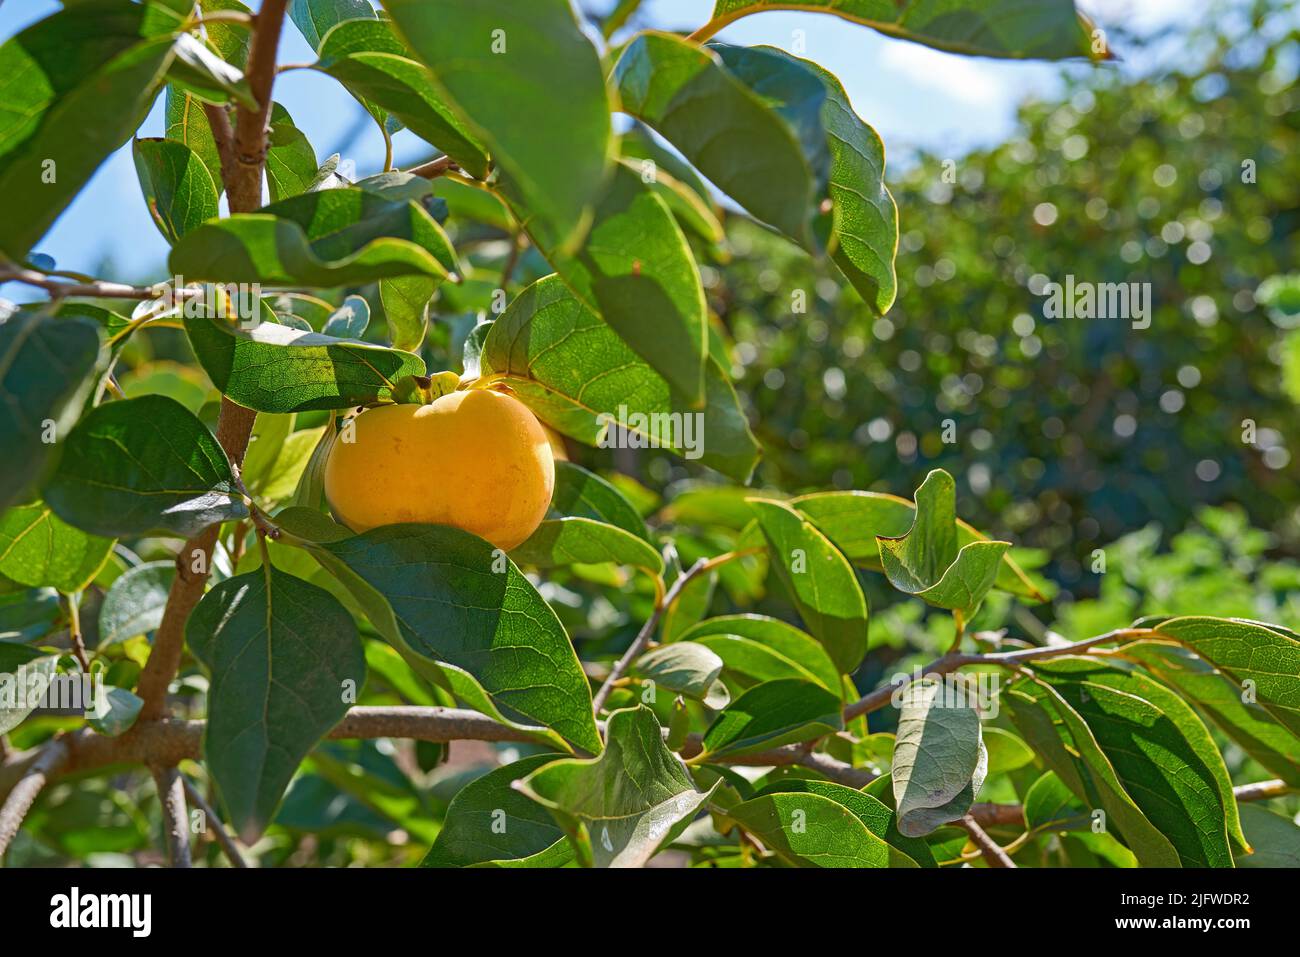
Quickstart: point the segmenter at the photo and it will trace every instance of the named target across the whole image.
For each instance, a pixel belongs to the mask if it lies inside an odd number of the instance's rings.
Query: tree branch
[[[1004,868],[1015,869],[1016,865],[1009,856],[982,828],[971,814],[967,814],[956,824],[966,830],[978,848],[990,868]]]
[[[248,868],[248,864],[235,841],[226,829],[215,810],[188,778],[181,774],[180,778],[186,794],[191,802],[203,812],[210,832],[233,867],[243,869]]]
[[[54,300],[69,297],[111,298],[140,300],[157,298],[158,286],[143,287],[109,281],[95,280],[84,282],[70,282],[55,278],[45,273],[23,267],[12,266],[0,269],[0,283],[13,281],[45,290]],[[184,291],[177,290],[177,296],[187,295]],[[193,295],[201,294],[201,290],[194,290]]]
[[[0,859],[2,859],[34,802],[49,779],[57,773],[68,759],[69,751],[65,739],[59,736],[43,747],[24,768],[0,809]],[[0,796],[5,792],[0,788]]]
[[[178,868],[188,868],[192,867],[189,841],[188,816],[182,777],[175,766],[165,767],[155,765],[150,768],[155,781],[162,810],[165,840],[170,866]]]
[[[234,135],[234,175],[226,176],[223,164],[223,172],[231,213],[250,212],[261,206],[263,171],[267,149],[267,123],[272,103],[271,93],[276,73],[276,58],[288,0],[264,0],[256,17],[245,75],[258,108],[237,107]]]

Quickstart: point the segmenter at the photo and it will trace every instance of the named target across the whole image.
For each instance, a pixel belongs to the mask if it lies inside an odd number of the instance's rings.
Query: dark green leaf
[[[707,619],[693,626],[680,636],[678,640],[697,642],[715,651],[722,659],[729,674],[742,675],[759,683],[782,678],[795,678],[816,683],[829,691],[838,693],[840,686],[839,671],[820,643],[809,635],[783,621],[758,615],[732,615]]]
[[[255,841],[269,823],[296,769],[319,740],[342,718],[355,694],[364,684],[367,667],[351,615],[327,592],[265,564],[260,571],[231,578],[215,586],[194,609],[186,628],[187,643],[212,676],[204,743],[204,759],[212,772],[233,825],[247,844]]]
[[[63,522],[44,502],[37,502],[16,506],[0,514],[0,575],[27,587],[49,586],[67,594],[81,591],[100,571],[113,548],[114,540],[90,535]]]
[[[692,403],[634,354],[598,315],[582,304],[556,275],[537,281],[522,292],[490,327],[481,358],[481,374],[503,374],[517,397],[553,428],[589,444],[598,444],[612,425],[620,424],[620,412],[633,441],[645,446],[655,437],[679,454],[687,455],[744,482],[757,461],[758,448],[729,381],[717,363],[710,359],[705,370],[706,405],[701,413],[692,413]]]
[[[219,195],[225,189],[222,178],[219,152],[201,99],[169,83],[165,95],[165,135],[167,139],[182,143],[189,147],[206,168]]]
[[[893,792],[897,807],[899,831],[910,837],[922,837],[942,825],[961,819],[968,811],[986,776],[988,756],[983,742],[979,714],[966,697],[964,686],[941,679],[927,679],[913,682],[904,689],[892,766]]]
[[[572,859],[573,852],[564,832],[550,813],[511,785],[558,758],[558,754],[543,754],[529,757],[495,769],[471,782],[459,791],[448,807],[442,829],[422,863],[422,867],[559,867]]]
[[[889,867],[896,851],[881,838],[872,833],[858,816],[842,804],[818,793],[780,792],[763,795],[741,803],[727,810],[725,816],[753,835],[782,858],[795,866],[840,868]]]
[[[698,792],[681,760],[664,745],[661,726],[650,708],[640,707],[612,712],[607,723],[605,750],[596,758],[585,760],[572,758],[555,761],[531,773],[518,785],[523,792],[550,810],[568,834],[582,863],[601,867],[643,867],[660,849],[678,837],[714,791]]]
[[[607,175],[612,153],[610,103],[598,53],[580,29],[568,0],[533,0],[525,5],[505,0],[442,0],[435,4],[417,0],[385,0],[384,5],[419,58],[430,68],[446,102],[486,146],[514,192],[531,213],[543,219],[562,252],[571,250],[584,234],[592,207]]]
[[[195,416],[171,398],[153,395],[107,403],[87,413],[68,436],[60,463],[45,490],[46,502],[65,522],[97,535],[124,537],[162,531],[188,537],[214,523],[247,517],[248,511],[234,485],[228,460],[213,436]]]
[[[891,846],[890,867],[937,867],[933,853],[924,841],[904,835],[897,829],[895,812],[872,796],[846,786],[826,781],[813,780],[787,779],[768,786],[761,794],[786,793],[811,793],[834,801],[852,812],[871,833]]]
[[[40,477],[55,438],[61,437],[72,424],[98,358],[101,338],[98,324],[83,318],[56,319],[20,312],[0,323],[0,460],[6,464],[0,471],[0,510],[16,500]]]
[[[1239,855],[1236,859],[1236,867],[1300,868],[1300,826],[1290,819],[1260,806],[1247,804],[1241,807],[1241,816],[1246,835],[1254,851],[1248,855]]]
[[[704,735],[703,750],[711,759],[724,755],[741,756],[765,751],[782,745],[811,740],[839,730],[842,726],[840,697],[815,684],[794,679],[780,679],[758,685],[746,691],[715,719]]]
[[[1050,829],[1056,831],[1088,828],[1091,824],[1091,817],[1075,795],[1054,772],[1048,771],[1036,780],[1025,795],[1023,809],[1026,826],[1032,829]]]
[[[176,568],[174,561],[165,560],[146,563],[130,568],[115,580],[105,596],[99,615],[99,648],[155,630],[161,621]]]
[[[772,565],[786,587],[810,632],[819,640],[842,673],[849,674],[855,671],[868,649],[868,612],[866,601],[852,568],[845,558],[817,528],[784,503],[754,498],[751,502],[772,556]]]
[[[136,169],[151,217],[169,243],[175,244],[183,235],[204,221],[218,215],[219,191],[204,163],[192,149],[183,143],[167,139],[135,139],[133,149]]]
[[[573,463],[557,460],[555,464],[556,477],[550,512],[557,517],[580,517],[592,519],[620,528],[649,542],[649,535],[644,522],[637,511],[618,489],[599,476]]]

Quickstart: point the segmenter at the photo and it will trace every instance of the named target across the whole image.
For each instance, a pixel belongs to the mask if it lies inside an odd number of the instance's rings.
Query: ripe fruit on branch
[[[552,496],[555,475],[552,447],[542,425],[524,405],[509,395],[485,389],[451,392],[426,405],[401,404],[370,409],[356,417],[354,441],[335,441],[325,469],[325,494],[337,518],[356,532],[393,523],[428,523],[458,526],[508,551],[527,539],[546,515]]]

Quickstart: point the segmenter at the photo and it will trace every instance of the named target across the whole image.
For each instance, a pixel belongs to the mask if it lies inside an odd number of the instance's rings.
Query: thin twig
[[[177,868],[188,868],[192,866],[189,838],[188,817],[183,779],[176,767],[151,766],[150,770],[153,775],[162,809],[164,835],[170,866]]]
[[[90,666],[84,641],[80,619],[79,600],[79,594],[65,594],[69,613],[69,637],[73,653],[84,672],[90,672]]]
[[[969,813],[956,823],[965,830],[979,849],[985,860],[990,868],[1004,868],[1015,869],[1016,865],[1007,854],[983,829]]]
[[[190,780],[182,774],[180,776],[185,792],[191,802],[203,812],[210,832],[233,867],[238,868],[248,868],[249,866],[234,839],[225,828],[215,810]]]
[[[139,300],[157,298],[158,286],[146,287],[101,280],[85,282],[70,282],[57,279],[46,273],[31,269],[11,266],[7,268],[0,268],[0,283],[15,282],[43,289],[55,300],[70,297],[111,298]]]
[[[433,179],[451,172],[458,172],[462,168],[450,157],[445,155],[404,171],[410,174],[429,179]]]
[[[2,859],[21,826],[22,822],[48,780],[56,774],[69,758],[69,750],[65,738],[58,737],[42,747],[35,757],[25,768],[0,808],[0,859]]]

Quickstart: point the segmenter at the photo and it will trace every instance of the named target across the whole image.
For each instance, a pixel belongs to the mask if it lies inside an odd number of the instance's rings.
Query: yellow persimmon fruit
[[[561,434],[544,423],[542,423],[542,427],[552,450],[553,458],[557,461],[569,461],[566,448],[563,437]]]
[[[378,407],[363,412],[353,421],[354,441],[336,440],[327,460],[324,485],[327,500],[338,519],[356,532],[393,523],[428,523],[455,526],[482,537],[501,549],[510,550],[528,538],[544,518],[552,497],[555,470],[552,449],[542,425],[522,403],[507,394],[485,390],[449,392],[427,405],[404,404]]]

